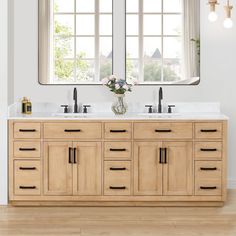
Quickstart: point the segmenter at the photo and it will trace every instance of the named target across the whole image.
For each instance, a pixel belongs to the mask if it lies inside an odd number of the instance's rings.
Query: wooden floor
[[[224,207],[199,208],[187,207],[131,207],[50,207],[0,207],[0,236],[11,235],[20,235],[24,236],[33,235],[67,235],[90,236],[154,236],[174,236],[178,235],[191,236],[236,236],[236,191],[229,191],[229,199],[227,203]]]

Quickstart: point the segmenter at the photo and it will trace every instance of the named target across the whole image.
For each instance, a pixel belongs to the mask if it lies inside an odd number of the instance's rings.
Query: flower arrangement
[[[132,86],[136,85],[137,83],[138,82],[134,79],[133,79],[131,84],[129,84],[125,81],[127,80],[121,79],[119,78],[114,75],[110,75],[112,76],[107,77],[102,80],[102,84],[106,86],[110,89],[110,91],[116,94],[117,94],[121,95],[126,93],[127,92],[131,92],[132,90]]]

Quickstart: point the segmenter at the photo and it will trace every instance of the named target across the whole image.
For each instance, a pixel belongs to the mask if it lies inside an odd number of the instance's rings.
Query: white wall
[[[7,162],[7,118],[8,96],[8,40],[8,31],[7,27],[8,19],[8,7],[7,0],[1,0],[0,3],[0,60],[0,151],[1,149],[0,158],[0,204],[7,204],[7,171],[8,167]]]
[[[225,30],[222,25],[224,12],[223,5],[224,1],[220,0],[221,4],[218,8],[220,18],[217,23],[213,24],[209,23],[207,18],[208,12],[207,0],[201,0],[201,46],[202,50],[201,57],[201,82],[199,86],[187,87],[188,86],[174,87],[165,87],[164,90],[166,101],[177,102],[220,102],[222,105],[222,111],[230,117],[229,128],[229,179],[234,181],[236,188],[236,159],[234,156],[236,153],[236,147],[235,143],[236,137],[236,91],[236,64],[235,60],[236,50],[236,26],[230,30]],[[14,72],[14,99],[15,101],[24,96],[29,96],[34,101],[48,101],[62,103],[71,101],[70,93],[72,86],[45,86],[39,85],[37,75],[37,0],[14,0],[14,42],[14,63],[11,65]],[[100,86],[78,86],[80,101],[90,102],[105,101],[110,100],[112,97],[108,90]],[[145,101],[150,102],[153,98],[153,93],[159,88],[152,86],[142,87],[138,87],[127,97],[129,101]],[[116,73],[123,74],[123,70],[122,72],[117,63]],[[236,13],[233,12],[234,21],[236,24]],[[118,50],[125,50],[122,46]],[[114,0],[120,3],[121,0]],[[236,1],[233,2],[236,7]]]

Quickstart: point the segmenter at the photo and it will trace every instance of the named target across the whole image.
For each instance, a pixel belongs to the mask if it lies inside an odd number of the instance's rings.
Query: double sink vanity
[[[193,113],[153,114],[133,113],[122,116],[115,116],[110,113],[64,114],[57,112],[36,112],[29,116],[23,115],[13,109],[9,114],[9,200],[12,205],[61,205],[146,206],[216,206],[223,205],[226,200],[227,190],[227,118],[218,111],[210,112],[206,110]]]

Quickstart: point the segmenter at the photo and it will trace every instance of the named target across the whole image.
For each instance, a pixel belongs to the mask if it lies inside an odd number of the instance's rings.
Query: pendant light
[[[229,0],[227,0],[227,4],[224,8],[226,13],[226,19],[224,20],[224,24],[223,22],[224,27],[228,29],[233,27],[233,22],[231,18],[231,12],[233,8],[232,4],[231,6]]]
[[[219,4],[217,0],[209,0],[208,3],[210,6],[210,14],[209,12],[208,18],[210,22],[215,22],[218,18],[218,16],[215,11],[216,9],[216,5],[220,5]]]

